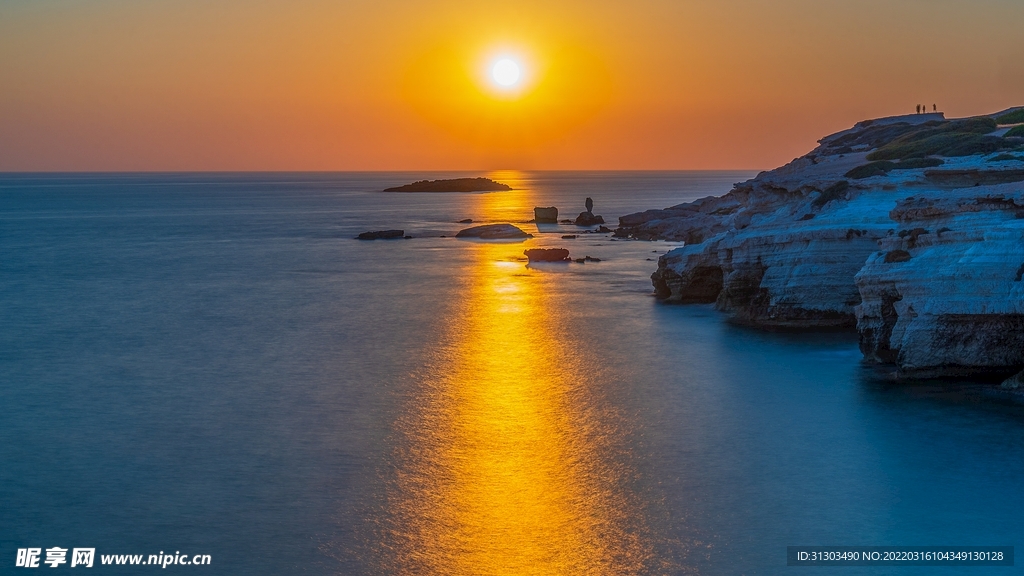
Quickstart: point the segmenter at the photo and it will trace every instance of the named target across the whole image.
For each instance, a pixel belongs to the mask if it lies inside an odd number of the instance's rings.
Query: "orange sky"
[[[950,116],[985,113],[1024,103],[1024,3],[1017,0],[727,0],[545,1],[281,0],[18,0],[0,2],[0,170],[354,170],[549,169],[704,169],[773,167],[809,150],[818,138],[862,119],[912,111],[917,103],[935,103]],[[496,91],[486,78],[487,66],[499,55],[514,55],[524,68],[524,84],[513,94]]]

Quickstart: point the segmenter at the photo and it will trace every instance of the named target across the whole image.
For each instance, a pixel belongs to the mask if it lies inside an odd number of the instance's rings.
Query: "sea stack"
[[[592,211],[593,209],[593,201],[590,197],[586,197],[585,203],[586,211],[580,213],[574,222],[575,225],[582,226],[592,226],[606,223],[601,215],[595,216]]]

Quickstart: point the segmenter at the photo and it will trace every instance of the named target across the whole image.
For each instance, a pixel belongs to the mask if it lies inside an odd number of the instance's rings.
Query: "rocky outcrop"
[[[652,277],[657,295],[663,299],[685,303],[715,303],[718,309],[732,313],[733,319],[739,322],[770,328],[853,327],[856,321],[854,307],[861,301],[853,278],[869,254],[877,250],[876,240],[885,232],[872,222],[857,222],[858,229],[806,224],[790,221],[791,227],[777,226],[757,232],[723,234],[705,243],[690,245],[670,252],[659,259],[659,267]]]
[[[530,262],[566,262],[570,261],[569,250],[558,248],[547,249],[541,248],[527,249],[524,252]]]
[[[356,239],[362,240],[393,239],[404,238],[405,236],[404,230],[399,230],[396,229],[392,230],[370,231],[359,234]]]
[[[606,223],[602,216],[593,214],[592,212],[584,211],[579,214],[573,223],[578,226],[593,226]]]
[[[902,375],[915,377],[985,374],[1004,377],[1024,368],[1024,161],[988,162],[1003,150],[1024,146],[1024,139],[999,137],[995,121],[985,117],[950,122],[933,114],[931,118],[899,117],[861,123],[849,130],[822,139],[813,152],[737,186],[725,195],[620,217],[616,237],[681,241],[686,244],[662,256],[652,277],[656,295],[669,302],[713,304],[737,322],[772,329],[858,328],[863,355],[871,361],[895,364]]]
[[[533,236],[525,232],[512,224],[491,224],[472,227],[462,230],[456,234],[456,238],[500,239],[521,239],[530,238]]]

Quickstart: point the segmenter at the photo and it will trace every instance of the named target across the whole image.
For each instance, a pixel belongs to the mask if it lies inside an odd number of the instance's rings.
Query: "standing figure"
[[[586,209],[588,213],[592,213],[593,205],[593,201],[590,197],[586,197],[585,203]]]
[[[919,105],[917,105],[916,109],[916,113],[919,114],[921,113],[921,106]]]
[[[937,104],[934,104],[933,102],[933,112],[937,112]]]

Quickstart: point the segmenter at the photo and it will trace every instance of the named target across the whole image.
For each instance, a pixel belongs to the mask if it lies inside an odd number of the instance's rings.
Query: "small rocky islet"
[[[361,240],[395,239],[406,238],[410,238],[412,237],[406,236],[404,230],[396,229],[391,229],[389,230],[370,231],[361,233],[355,238]]]
[[[867,361],[895,365],[897,378],[984,376],[1000,379],[1024,369],[1024,110],[1023,106],[987,116],[948,120],[940,114],[921,114],[868,120],[819,141],[819,147],[779,168],[763,172],[724,195],[620,217],[615,237],[686,242],[659,258],[652,280],[657,297],[673,303],[713,303],[737,322],[769,329],[856,328],[860,335],[860,347]],[[1024,390],[1024,375],[1006,379],[1003,388]]]
[[[482,177],[475,178],[464,178],[429,180],[423,180],[400,186],[387,188],[382,191],[386,192],[474,192],[497,191],[510,191],[514,189],[506,184]]]

